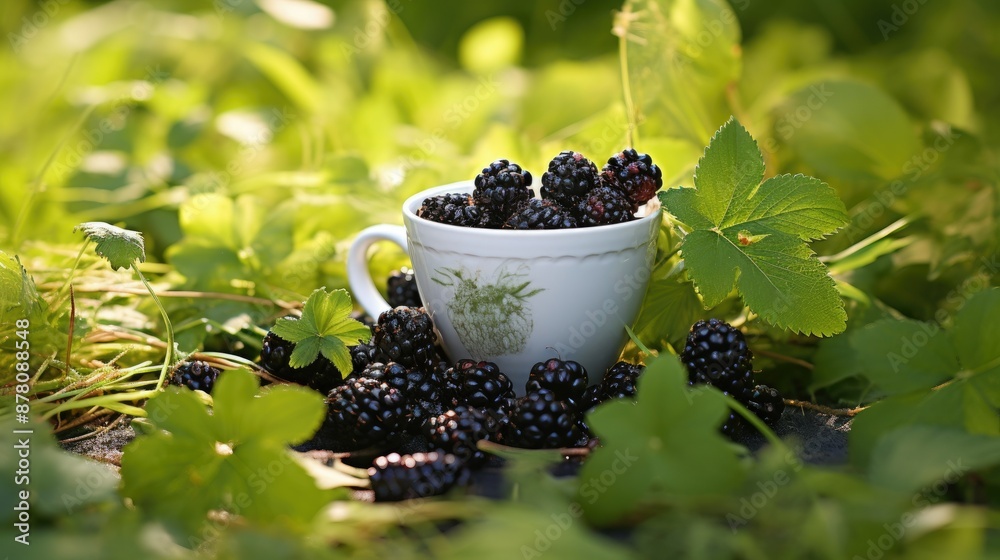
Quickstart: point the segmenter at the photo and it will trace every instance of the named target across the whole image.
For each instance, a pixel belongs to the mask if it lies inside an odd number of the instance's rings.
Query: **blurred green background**
[[[842,276],[845,281],[908,316],[927,320],[997,247],[997,145],[1000,89],[994,73],[1000,65],[1000,5],[988,2],[870,1],[634,0],[548,0],[537,2],[238,0],[180,0],[92,2],[11,0],[0,5],[7,48],[0,50],[0,146],[0,249],[19,256],[44,292],[64,281],[81,243],[72,226],[85,221],[107,221],[145,233],[149,272],[163,286],[295,302],[318,286],[345,287],[343,258],[353,234],[371,223],[399,223],[399,204],[406,196],[431,186],[467,179],[496,157],[512,158],[539,176],[550,158],[562,149],[580,150],[599,164],[630,142],[660,163],[667,187],[690,183],[695,164],[712,133],[733,114],[750,130],[764,151],[769,173],[804,172],[835,186],[854,222],[833,238],[814,245],[820,254],[835,254],[906,215],[920,219],[892,252]],[[280,310],[247,304],[175,299],[171,313],[240,329],[269,322]],[[383,246],[373,261],[376,277],[406,262],[399,250]],[[656,347],[682,336],[681,320],[645,332]],[[181,338],[182,350],[200,348],[206,333],[189,329]],[[51,310],[67,322],[64,297]],[[105,268],[85,259],[84,267],[92,272]]]

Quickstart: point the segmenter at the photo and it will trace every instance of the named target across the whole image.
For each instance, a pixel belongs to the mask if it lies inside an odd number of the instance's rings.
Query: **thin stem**
[[[627,146],[634,146],[638,117],[630,84],[627,46],[628,40],[628,20],[632,14],[630,3],[626,2],[624,11],[617,13],[615,32],[619,37],[619,54],[623,94],[628,122],[626,133]]]
[[[845,416],[852,417],[858,413],[866,409],[868,407],[844,408],[838,409],[828,407],[807,401],[802,401],[794,399],[784,399],[784,403],[788,406],[796,407],[813,410],[825,414],[833,416]]]
[[[136,262],[133,261],[132,267],[148,290],[159,310],[164,321],[167,337],[166,346],[166,352],[158,381],[156,387],[157,392],[161,389],[165,381],[174,357],[174,336],[173,327],[169,317],[164,307],[146,278],[139,269]]]
[[[66,353],[65,372],[68,373],[70,367],[72,351],[73,339],[75,328],[75,321],[76,311],[74,291],[72,285],[70,285],[69,295],[71,308],[70,313],[68,329],[68,333]]]

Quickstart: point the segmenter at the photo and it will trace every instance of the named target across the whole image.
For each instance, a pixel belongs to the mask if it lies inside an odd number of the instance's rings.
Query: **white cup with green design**
[[[628,337],[624,327],[635,321],[651,274],[661,213],[655,198],[640,211],[641,218],[626,223],[586,228],[550,230],[517,230],[468,228],[428,221],[415,215],[425,198],[447,193],[471,193],[475,186],[471,180],[425,190],[407,199],[403,206],[403,225],[375,225],[362,231],[349,249],[347,273],[356,300],[374,318],[391,308],[375,286],[368,268],[368,250],[376,241],[391,241],[405,250],[411,259],[420,296],[439,333],[442,345],[452,362],[463,358],[495,362],[512,380],[521,394],[533,364],[553,357],[580,362],[587,370],[592,384],[616,361]]]

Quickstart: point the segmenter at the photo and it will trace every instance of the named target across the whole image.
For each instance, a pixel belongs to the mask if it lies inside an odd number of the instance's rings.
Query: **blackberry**
[[[756,385],[750,392],[747,398],[745,405],[768,425],[772,426],[776,425],[781,416],[784,409],[784,403],[782,398],[778,391],[765,385]]]
[[[497,419],[474,408],[459,406],[429,420],[425,427],[424,434],[432,448],[441,449],[466,462],[470,466],[480,465],[486,462],[487,454],[477,448],[476,443],[481,440],[497,441],[500,425]]]
[[[515,397],[513,384],[494,362],[476,362],[472,360],[461,360],[446,372],[446,385],[453,406],[466,406],[473,407],[496,418],[504,417],[510,409]]]
[[[468,470],[460,460],[452,455],[434,451],[427,453],[415,453],[411,455],[402,455],[394,453],[377,458],[368,470],[371,486],[376,501],[397,501],[439,495],[444,493],[454,486],[468,484],[470,475]]]
[[[578,405],[580,412],[586,412],[595,407],[603,401],[602,392],[603,385],[600,382],[587,388],[578,403]]]
[[[543,198],[553,200],[561,204],[571,206],[589,192],[601,184],[597,168],[591,161],[578,152],[570,151],[562,151],[549,162],[548,169],[541,177],[541,194]]]
[[[172,373],[170,380],[170,384],[187,387],[192,390],[200,390],[210,394],[217,379],[221,372],[221,370],[212,366],[208,363],[203,361],[195,360],[180,364]]]
[[[352,363],[352,375],[359,376],[362,371],[372,363],[375,362],[375,347],[368,343],[362,343],[350,348]]]
[[[542,391],[530,393],[518,400],[511,414],[509,423],[506,427],[506,440],[510,445],[527,448],[555,448],[573,446],[580,440],[580,434],[577,425],[579,414],[564,402],[558,399],[551,391]]]
[[[387,300],[390,306],[395,307],[403,306],[416,308],[422,306],[415,278],[414,273],[411,269],[404,267],[401,270],[392,272],[387,281]]]
[[[481,208],[474,206],[471,195],[455,193],[426,197],[417,212],[417,216],[435,222],[465,227],[486,227],[486,222]]]
[[[504,222],[517,208],[520,203],[534,197],[534,192],[529,187],[532,181],[531,173],[523,170],[519,165],[512,163],[505,159],[501,159],[492,163],[481,172],[475,179],[475,188],[473,194],[475,205],[481,208],[487,217],[486,221],[489,227],[499,228]]]
[[[407,400],[410,406],[411,427],[418,428],[432,416],[440,414],[443,410],[441,403],[443,399],[443,375],[435,368],[430,370],[414,369],[407,368],[400,364],[391,362],[387,364],[375,362],[370,364],[360,373],[359,377],[377,380],[387,384],[401,393]]]
[[[629,398],[634,399],[637,393],[637,382],[644,370],[644,366],[620,361],[607,370],[599,386],[600,390],[599,395],[601,401],[619,398]]]
[[[575,213],[579,227],[587,227],[628,222],[634,219],[634,212],[631,201],[624,193],[614,188],[606,186],[600,186],[590,191],[576,204]]]
[[[534,230],[545,229],[565,229],[577,227],[576,219],[554,201],[531,198],[521,204],[518,208],[504,223],[502,227],[506,229]]]
[[[361,377],[348,380],[344,385],[334,388],[329,394],[326,400],[328,409],[324,428],[330,431],[338,451],[353,451],[381,443],[403,431],[408,426],[410,419],[406,410],[407,401],[403,394],[385,382]]]
[[[748,347],[743,333],[726,323],[715,318],[696,322],[692,327],[680,358],[688,370],[690,384],[706,383],[711,385],[741,401],[745,400],[743,395],[750,391],[754,385],[752,374],[752,353]]]
[[[430,317],[423,308],[396,307],[381,314],[375,327],[371,343],[375,347],[374,360],[385,363],[396,362],[410,368],[425,370],[432,370],[440,362],[436,344],[436,335]]]
[[[603,168],[601,174],[601,178],[606,185],[611,186],[625,193],[633,204],[633,212],[652,198],[663,183],[661,170],[652,162],[652,158],[647,154],[638,153],[633,149],[629,148],[611,157]]]
[[[526,386],[526,393],[532,393],[543,389],[550,391],[560,400],[568,400],[579,401],[583,396],[588,384],[588,375],[586,369],[576,361],[564,361],[560,359],[553,358],[543,362],[538,362],[531,368]]]
[[[260,357],[261,366],[271,374],[281,379],[298,384],[308,386],[325,394],[343,382],[344,375],[326,358],[320,355],[310,364],[301,368],[295,368],[290,365],[290,358],[296,344],[283,339],[270,330],[263,339]],[[285,319],[298,320],[297,317],[292,316]]]

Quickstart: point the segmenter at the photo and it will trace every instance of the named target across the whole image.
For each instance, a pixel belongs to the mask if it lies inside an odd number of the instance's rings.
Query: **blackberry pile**
[[[709,384],[734,398],[771,426],[775,425],[780,418],[784,407],[783,399],[776,390],[765,385],[757,385],[753,377],[752,362],[753,356],[741,331],[715,318],[696,322],[688,335],[681,359],[688,371],[690,385]],[[721,429],[724,434],[732,437],[739,436],[749,428],[749,424],[737,412],[731,411]]]
[[[581,153],[569,150],[561,152],[554,157],[541,177],[540,199],[534,198],[531,174],[516,163],[501,159],[489,164],[475,179],[475,188],[472,194],[451,193],[426,198],[417,212],[417,216],[436,222],[464,227],[534,230],[539,229],[564,229],[615,224],[633,220],[639,207],[649,201],[662,186],[662,174],[649,155],[627,149],[612,156],[601,170]]]
[[[500,461],[478,446],[483,440],[521,448],[546,449],[597,445],[584,418],[593,407],[613,399],[635,399],[644,366],[621,361],[610,367],[596,384],[590,386],[587,369],[575,361],[555,358],[536,363],[529,371],[524,396],[517,398],[510,378],[495,363],[463,359],[451,364],[442,360],[431,321],[424,308],[400,306],[383,313],[376,322],[371,342],[351,347],[353,372],[326,392],[327,414],[322,427],[331,451],[349,453],[352,460],[366,460],[372,492],[376,501],[395,501],[438,495],[469,483],[472,470]],[[694,324],[681,356],[692,384],[711,384],[736,398],[771,426],[780,419],[784,403],[776,390],[753,382],[752,355],[741,331],[715,319]],[[261,363],[287,374],[290,345],[269,333]],[[179,367],[173,379],[202,381],[214,368],[195,362]],[[733,412],[721,430],[733,437],[748,428],[743,418]]]

